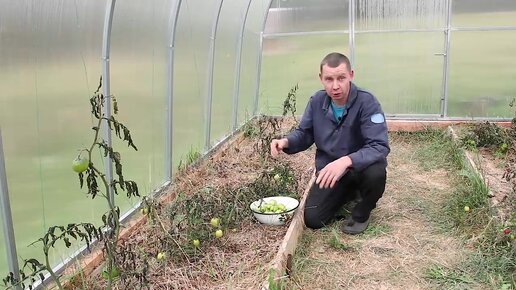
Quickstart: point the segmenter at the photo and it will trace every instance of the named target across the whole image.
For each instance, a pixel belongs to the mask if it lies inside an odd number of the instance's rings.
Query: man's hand
[[[285,138],[281,138],[283,139],[273,139],[270,145],[272,158],[273,157],[277,157],[279,153],[280,151],[281,153],[283,149],[288,148],[288,140]]]
[[[319,173],[315,182],[318,184],[320,188],[333,188],[338,180],[348,171],[350,166],[352,165],[352,161],[350,157],[346,156],[338,159],[326,165]]]

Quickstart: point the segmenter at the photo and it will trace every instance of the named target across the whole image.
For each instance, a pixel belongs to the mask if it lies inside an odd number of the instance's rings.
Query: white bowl
[[[299,205],[299,201],[293,198],[284,196],[274,196],[260,199],[251,203],[250,208],[257,220],[261,223],[271,225],[283,225],[292,216]],[[286,208],[284,212],[280,213],[263,213],[258,210],[259,206],[263,203],[272,202],[270,201],[274,200],[278,203],[284,204]]]

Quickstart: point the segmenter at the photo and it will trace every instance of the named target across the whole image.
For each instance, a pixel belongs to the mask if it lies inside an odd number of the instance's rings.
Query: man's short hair
[[[322,69],[324,65],[328,65],[328,66],[333,68],[337,67],[343,63],[345,63],[349,71],[351,71],[351,64],[349,58],[344,55],[340,53],[334,52],[329,54],[321,61],[320,68],[320,72],[322,72]]]

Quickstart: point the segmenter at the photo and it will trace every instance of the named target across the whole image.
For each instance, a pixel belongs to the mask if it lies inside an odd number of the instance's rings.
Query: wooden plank
[[[407,120],[387,120],[388,131],[395,132],[401,131],[406,132],[411,132],[422,131],[429,128],[446,128],[452,125],[467,124],[477,123],[486,121],[455,121],[451,120],[441,121],[438,120],[434,121],[429,121]],[[500,126],[507,127],[511,126],[511,121],[501,121],[499,122],[490,122]]]
[[[305,227],[304,222],[304,209],[307,195],[312,185],[315,181],[315,174],[312,174],[312,177],[309,182],[302,197],[298,208],[295,213],[274,260],[272,262],[272,266],[270,267],[274,272],[275,277],[273,278],[279,283],[281,283],[283,279],[288,278],[291,273],[291,268],[293,256],[299,239]],[[263,283],[262,289],[269,289],[269,283],[268,280]]]
[[[472,153],[466,150],[462,149],[462,151],[464,154],[464,160],[467,166],[476,174],[481,178],[482,182],[486,185],[488,192],[487,194],[489,207],[492,216],[497,217],[499,216],[498,208],[497,208],[493,198],[495,196],[491,189],[489,188],[488,183],[484,175],[481,170],[477,165],[474,160]],[[450,125],[448,128],[448,132],[454,142],[457,144],[459,140],[458,136],[453,128]]]

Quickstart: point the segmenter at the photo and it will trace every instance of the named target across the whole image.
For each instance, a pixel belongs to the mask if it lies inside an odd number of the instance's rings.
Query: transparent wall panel
[[[482,0],[452,0],[452,25],[455,27],[475,27],[482,26],[480,27],[499,26],[516,26],[516,1],[512,0],[492,0],[488,1]]]
[[[205,103],[207,92],[207,80],[209,45],[214,12],[217,8],[218,1],[190,0],[182,3],[177,25],[174,66],[174,74],[173,133],[173,160],[174,166],[178,165],[181,159],[186,160],[190,152],[202,152],[204,148],[204,135]]]
[[[323,88],[319,80],[320,64],[321,60],[329,53],[334,52],[340,52],[348,55],[348,34],[336,34],[334,35],[323,35],[295,36],[277,38],[265,39],[264,46],[261,79],[260,104],[260,112],[267,114],[282,114],[283,110],[283,102],[291,88],[299,83],[299,88],[297,94],[297,114],[303,114],[308,99],[317,91]]]
[[[470,117],[501,117],[510,118],[514,117],[514,108],[508,107],[511,100],[516,97],[516,57],[514,53],[516,49],[516,31],[457,32],[452,33],[452,43],[450,57],[448,116]]]
[[[0,231],[0,272],[3,276],[3,278],[6,276],[9,271],[8,263],[7,259],[6,250],[6,245],[4,241],[4,236],[3,231]],[[0,222],[4,222],[2,221],[0,220]]]
[[[349,6],[348,0],[321,0],[317,1],[309,0],[294,1],[274,0],[272,3],[268,18],[267,24],[265,29],[265,33],[305,32],[318,31],[348,30]]]
[[[242,52],[241,79],[239,98],[238,119],[238,123],[242,124],[253,117],[253,109],[257,86],[257,74],[259,65],[258,63],[260,52],[260,41],[261,33],[264,22],[264,17],[267,10],[269,8],[270,0],[252,0],[245,27]]]
[[[438,29],[446,26],[446,17],[448,9],[447,0],[437,0],[433,1],[423,0],[356,0],[356,22],[355,27],[356,31],[367,30],[381,30],[404,29]]]
[[[78,222],[100,222],[100,217],[104,210],[104,202],[99,199],[91,200],[79,186],[78,175],[71,170],[72,161],[81,149],[89,145],[93,137],[89,98],[98,85],[101,69],[100,63],[102,27],[106,1],[90,1],[86,0],[68,1],[57,0],[37,1],[20,0],[16,1],[0,0],[0,90],[0,123],[2,130],[11,203],[19,257],[26,259],[32,257],[43,258],[40,245],[28,246],[44,234],[49,226]],[[56,263],[69,254],[62,247],[51,254],[52,261]],[[95,158],[100,154],[95,152]]]
[[[443,65],[443,57],[434,53],[443,53],[443,33],[437,32],[422,32],[420,33],[369,33],[356,35],[355,76],[355,84],[360,87],[371,92],[379,99],[386,114],[439,114],[442,85]]]
[[[211,139],[211,144],[215,144],[219,140],[231,133],[232,129],[233,95],[234,93],[235,69],[235,65],[238,39],[242,20],[248,1],[236,0],[225,0],[222,6],[216,38],[213,86]]]
[[[168,44],[169,34],[169,20],[173,3],[169,0],[156,0],[151,2],[143,0],[117,1],[113,19],[111,53],[111,94],[116,97],[119,108],[118,120],[128,127],[138,151],[128,146],[113,134],[113,148],[121,154],[124,174],[124,179],[137,181],[141,195],[146,195],[164,182],[164,163],[166,124]],[[121,192],[117,198],[123,212],[138,202],[140,198],[128,199],[125,193]]]

